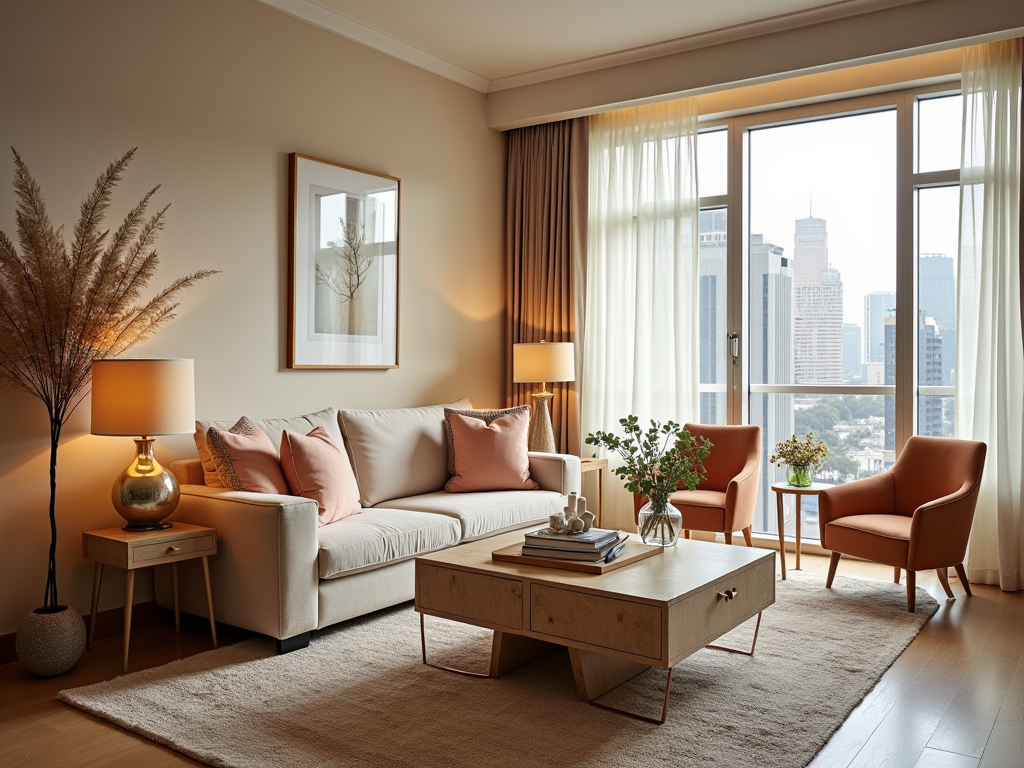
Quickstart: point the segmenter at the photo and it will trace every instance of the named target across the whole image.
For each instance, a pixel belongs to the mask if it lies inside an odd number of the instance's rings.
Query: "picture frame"
[[[400,179],[293,152],[289,156],[289,294],[287,362],[288,369],[379,369],[398,368]]]

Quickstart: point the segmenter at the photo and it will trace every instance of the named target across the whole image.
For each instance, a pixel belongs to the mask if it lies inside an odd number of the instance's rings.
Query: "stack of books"
[[[555,533],[548,529],[542,529],[525,534],[525,542],[522,548],[522,555],[542,558],[591,562],[610,562],[620,553],[628,540],[628,534],[615,530],[610,530],[593,528],[588,531],[576,534]]]

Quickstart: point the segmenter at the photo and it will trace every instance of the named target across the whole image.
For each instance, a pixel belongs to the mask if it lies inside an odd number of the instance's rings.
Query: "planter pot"
[[[670,547],[675,545],[681,530],[682,514],[671,504],[656,506],[649,500],[638,512],[638,529],[644,543],[649,545]]]
[[[55,676],[67,672],[75,665],[85,649],[87,635],[84,620],[73,607],[60,605],[50,609],[40,608],[29,613],[23,621],[17,633],[16,642],[17,656],[27,670],[39,676]]]
[[[808,465],[789,465],[787,473],[787,477],[789,484],[795,487],[809,487],[813,481],[813,473],[812,468]]]

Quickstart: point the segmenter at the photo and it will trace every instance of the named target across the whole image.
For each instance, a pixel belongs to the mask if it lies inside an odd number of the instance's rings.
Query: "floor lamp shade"
[[[118,513],[128,521],[125,530],[150,530],[171,527],[160,522],[176,508],[179,498],[179,489],[174,477],[157,462],[153,453],[154,435],[189,434],[195,430],[194,364],[192,359],[112,359],[95,361],[92,367],[92,434],[135,437],[136,459],[115,481],[112,491],[112,502]]]
[[[513,383],[542,383],[542,391],[532,394],[536,404],[529,437],[529,451],[556,452],[548,402],[554,395],[546,390],[545,382],[566,382],[575,380],[575,359],[574,344],[570,342],[542,342],[536,343],[521,343],[513,345]]]

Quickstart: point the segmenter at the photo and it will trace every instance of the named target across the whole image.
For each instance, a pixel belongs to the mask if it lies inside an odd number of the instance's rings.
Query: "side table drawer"
[[[471,573],[454,569],[443,568],[416,562],[416,609],[425,611],[451,615],[488,625],[495,625],[516,629],[522,629],[523,584],[520,580]]]
[[[670,660],[682,653],[690,653],[711,642],[726,631],[756,615],[761,610],[774,602],[775,578],[774,559],[767,558],[752,567],[717,581],[700,591],[685,598],[670,606],[669,615]],[[720,593],[734,588],[736,597],[726,600]]]
[[[199,536],[175,539],[171,541],[131,546],[131,567],[139,567],[145,565],[151,565],[205,555],[216,554],[216,538],[214,533],[210,532]]]
[[[657,660],[662,659],[662,610],[658,606],[625,600],[586,594],[561,588],[532,584],[530,602],[530,629],[535,632],[567,640],[572,640]]]

